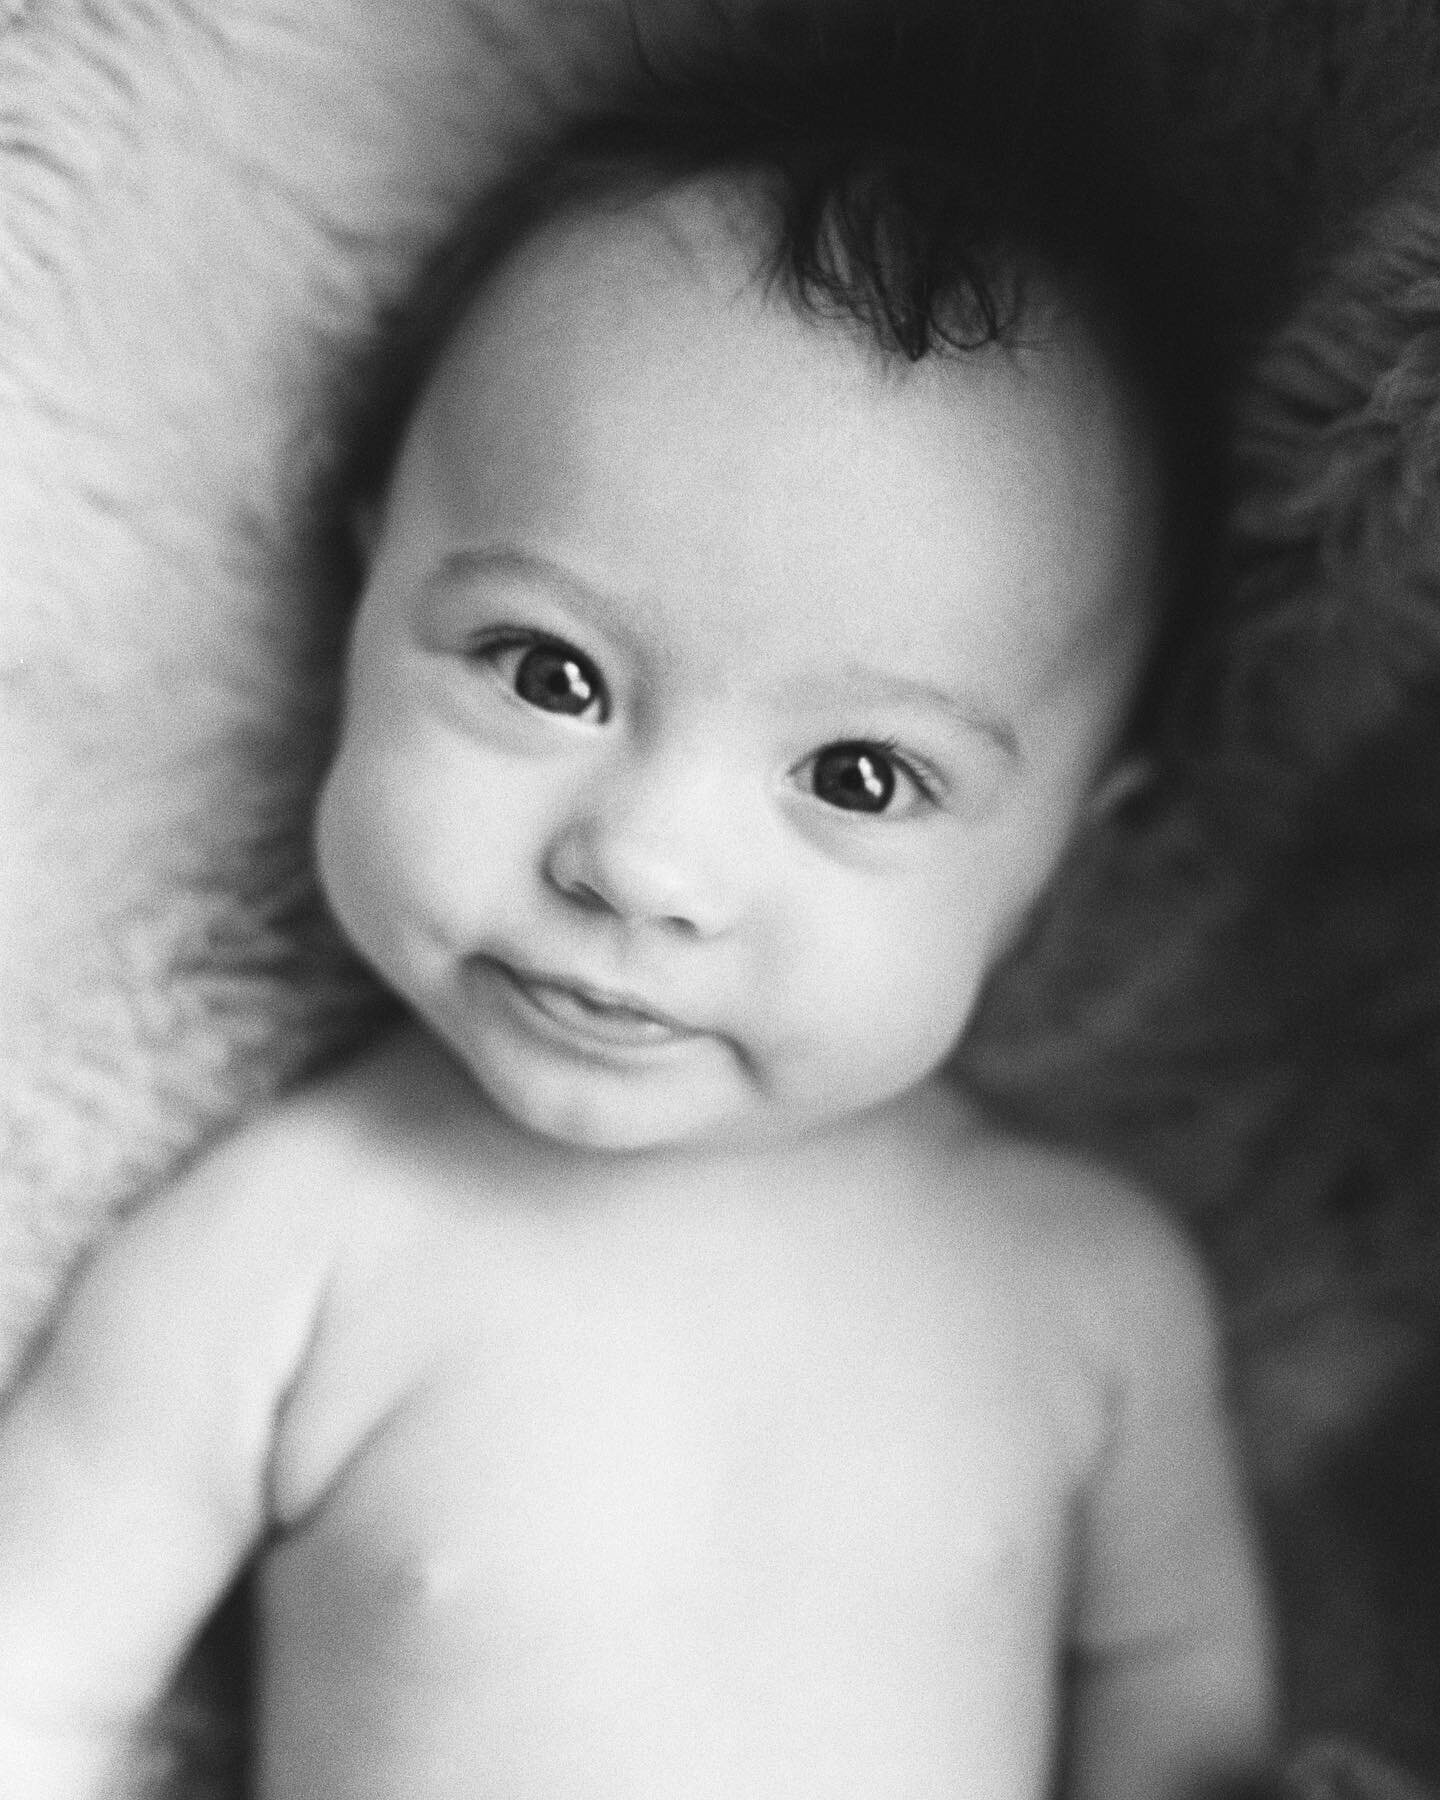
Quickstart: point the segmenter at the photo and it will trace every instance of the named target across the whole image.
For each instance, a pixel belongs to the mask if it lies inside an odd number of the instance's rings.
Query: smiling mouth
[[[493,965],[523,1002],[570,1038],[611,1050],[641,1050],[677,1044],[702,1035],[672,1018],[637,1004],[629,997],[622,998],[582,985],[531,975],[499,962]]]

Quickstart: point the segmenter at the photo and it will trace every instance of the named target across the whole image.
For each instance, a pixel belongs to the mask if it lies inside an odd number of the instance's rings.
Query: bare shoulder
[[[251,1202],[263,1204],[271,1196],[291,1210],[339,1205],[351,1210],[398,1171],[416,1168],[429,1146],[442,1140],[462,1108],[461,1080],[448,1059],[417,1029],[405,1026],[282,1098],[213,1150],[206,1162],[215,1179],[244,1191]]]
[[[288,1268],[290,1286],[308,1270],[318,1279],[339,1245],[363,1231],[367,1215],[383,1211],[394,1185],[386,1179],[387,1162],[401,1168],[420,1126],[421,1101],[406,1104],[406,1082],[433,1107],[433,1084],[388,1042],[277,1101],[207,1148],[173,1183],[138,1206],[100,1248],[109,1258],[153,1259],[176,1271],[206,1267],[252,1272],[257,1280]]]
[[[1193,1378],[1208,1379],[1216,1356],[1216,1304],[1212,1283],[1197,1244],[1174,1212],[1120,1173],[1093,1160],[989,1130],[976,1137],[965,1179],[982,1187],[1000,1229],[1017,1236],[1054,1286],[1105,1366],[1127,1373],[1154,1361],[1187,1365]]]
[[[173,1182],[142,1201],[99,1238],[73,1271],[45,1342],[76,1367],[96,1368],[106,1357],[138,1373],[177,1404],[212,1376],[226,1393],[242,1387],[257,1418],[297,1364],[365,1203],[360,1095],[369,1078],[336,1077],[271,1108],[205,1151]]]

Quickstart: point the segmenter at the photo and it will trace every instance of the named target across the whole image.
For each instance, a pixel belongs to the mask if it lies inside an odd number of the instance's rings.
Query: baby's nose
[[[549,844],[545,873],[553,886],[577,904],[610,915],[630,925],[661,925],[695,938],[711,938],[725,932],[736,918],[743,880],[735,789],[719,778],[709,759],[674,757],[627,758],[571,808]]]

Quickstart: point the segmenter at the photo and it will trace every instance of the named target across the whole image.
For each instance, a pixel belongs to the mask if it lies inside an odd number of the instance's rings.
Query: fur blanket
[[[103,1222],[266,1097],[365,1029],[376,999],[335,943],[316,908],[305,848],[310,797],[326,744],[348,567],[332,474],[365,347],[460,204],[625,46],[617,0],[0,0],[0,1150],[0,1373],[18,1360],[74,1258]],[[1156,78],[1171,110],[1175,190],[1224,269],[1243,384],[1236,411],[1237,491],[1216,613],[1226,624],[1197,693],[1184,798],[1155,816],[1141,805],[1079,854],[1048,911],[992,992],[969,1071],[999,1109],[1129,1164],[1185,1210],[1212,1249],[1231,1307],[1237,1378],[1281,1590],[1296,1748],[1283,1781],[1291,1796],[1400,1798],[1440,1772],[1440,1330],[1435,1311],[1439,903],[1440,520],[1440,19],[1431,0],[1147,0]],[[196,1742],[224,1747],[207,1715]]]

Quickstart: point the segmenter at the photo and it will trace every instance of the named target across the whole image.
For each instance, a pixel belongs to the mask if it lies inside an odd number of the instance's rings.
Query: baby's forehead
[[[662,178],[637,170],[550,195],[508,242],[460,311],[450,340],[481,337],[496,294],[524,290],[526,306],[544,312],[588,296],[589,324],[607,314],[621,324],[638,310],[672,308],[702,290],[735,320],[749,319],[756,333],[769,335],[776,321],[797,327],[795,346],[807,339],[849,352],[849,360],[883,384],[963,389],[968,371],[1001,361],[1022,369],[1041,406],[1066,386],[1081,394],[1094,429],[1121,429],[1141,458],[1149,454],[1133,373],[1100,304],[1083,281],[1056,276],[1041,259],[1016,256],[1013,269],[1014,317],[997,338],[960,348],[939,344],[912,360],[885,340],[858,296],[799,294],[783,274],[784,203],[759,172],[722,170],[684,178]]]
[[[1066,540],[1071,579],[1042,595],[1036,588],[1008,623],[1028,658],[1072,655],[1113,622],[1113,607],[1147,599],[1157,487],[1139,412],[1080,308],[1055,286],[1033,281],[1014,343],[935,352],[914,363],[880,344],[862,321],[809,310],[766,276],[764,199],[738,179],[709,179],[626,188],[557,207],[526,233],[477,295],[438,371],[431,474],[463,496],[477,416],[496,447],[547,437],[554,455],[572,442],[608,443],[626,414],[657,444],[706,433],[738,463],[765,464],[779,485],[821,478],[827,465],[843,480],[844,441],[873,480],[827,544],[808,544],[797,521],[795,555],[834,555],[885,518],[963,547],[963,533],[940,513],[984,508],[1001,516],[987,544],[1006,543],[1014,565],[1036,556],[1036,536]],[[904,595],[881,585],[867,596],[878,627],[905,629]],[[1112,560],[1117,543],[1128,566],[1086,578],[1087,551]],[[633,466],[617,457],[612,468],[585,466],[581,480],[601,484]],[[677,505],[699,507],[706,496],[681,493]]]

